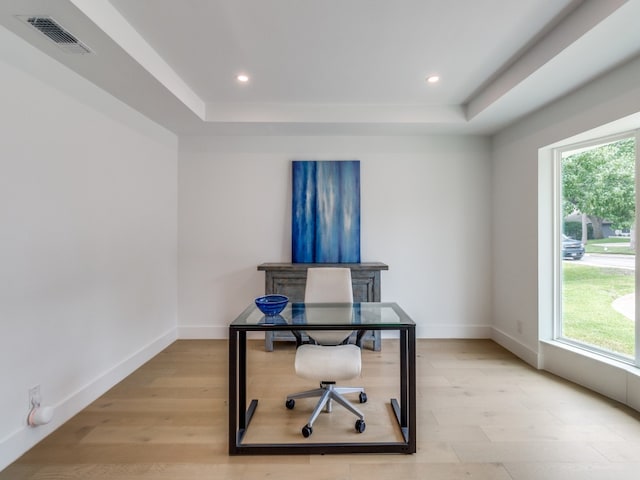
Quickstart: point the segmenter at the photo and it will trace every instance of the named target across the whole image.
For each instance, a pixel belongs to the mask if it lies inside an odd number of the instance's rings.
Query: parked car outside
[[[585,249],[583,244],[579,241],[571,238],[563,234],[562,243],[562,251],[564,259],[570,259],[579,260],[583,257],[585,253]]]

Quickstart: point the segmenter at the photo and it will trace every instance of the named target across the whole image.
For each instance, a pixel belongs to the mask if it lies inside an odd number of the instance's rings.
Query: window
[[[557,193],[555,202],[556,222],[556,300],[554,336],[557,340],[628,363],[639,365],[637,344],[640,328],[636,327],[635,297],[636,243],[636,174],[638,162],[636,152],[636,134],[632,133],[559,148],[555,152]]]

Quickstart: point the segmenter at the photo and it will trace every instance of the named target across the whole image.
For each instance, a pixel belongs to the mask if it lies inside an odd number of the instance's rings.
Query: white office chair
[[[303,437],[309,437],[313,432],[312,426],[324,407],[329,414],[332,408],[332,399],[359,417],[354,426],[358,433],[365,432],[364,414],[342,395],[350,393],[359,393],[359,403],[367,402],[367,397],[363,387],[339,387],[335,385],[337,381],[348,380],[359,376],[361,372],[361,349],[356,345],[347,343],[352,332],[347,330],[327,331],[312,330],[305,333],[317,344],[303,344],[297,347],[295,358],[295,370],[297,375],[303,378],[320,382],[320,388],[289,395],[286,400],[286,408],[294,409],[296,399],[314,397],[320,398],[307,423],[302,429]],[[319,267],[308,269],[305,292],[305,303],[332,303],[317,310],[309,309],[305,312],[307,324],[327,322],[351,324],[353,297],[350,268]]]

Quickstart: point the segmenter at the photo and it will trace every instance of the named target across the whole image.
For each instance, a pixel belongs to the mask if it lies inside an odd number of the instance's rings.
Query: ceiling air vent
[[[81,42],[73,35],[66,30],[52,18],[47,16],[20,16],[19,18],[33,27],[45,35],[51,40],[68,53],[81,54],[93,53],[88,47]]]

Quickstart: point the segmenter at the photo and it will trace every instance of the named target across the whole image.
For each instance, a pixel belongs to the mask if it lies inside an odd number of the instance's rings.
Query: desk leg
[[[230,455],[237,453],[236,449],[238,440],[237,434],[238,426],[238,398],[237,394],[238,390],[238,353],[237,349],[238,343],[238,331],[229,328],[229,346],[228,350],[229,356],[229,374],[228,397],[228,417],[229,423],[228,430],[228,447]]]
[[[238,424],[239,430],[243,433],[247,426],[246,417],[246,373],[247,369],[246,354],[246,332],[240,330],[239,334],[238,351],[238,404],[239,412]]]
[[[416,343],[415,328],[410,328],[408,332],[407,344],[408,368],[407,374],[408,390],[408,416],[409,414],[408,424],[409,436],[408,441],[410,453],[415,453],[417,450],[417,418],[416,393],[417,389],[416,382]]]
[[[238,448],[246,429],[255,408],[253,404],[251,410],[247,415],[246,388],[246,372],[247,368],[246,355],[246,332],[241,331],[230,330],[229,335],[229,449],[229,454],[234,454],[238,453]]]
[[[400,421],[401,428],[404,430],[408,425],[407,419],[408,417],[408,381],[409,375],[408,370],[407,331],[403,329],[400,332],[400,390],[401,399],[400,400],[400,412],[401,416]]]
[[[416,388],[415,333],[414,329],[408,330],[402,329],[400,332],[400,404],[394,399],[391,400],[392,406],[406,443],[408,444],[408,453],[415,453],[417,448],[416,439]]]

